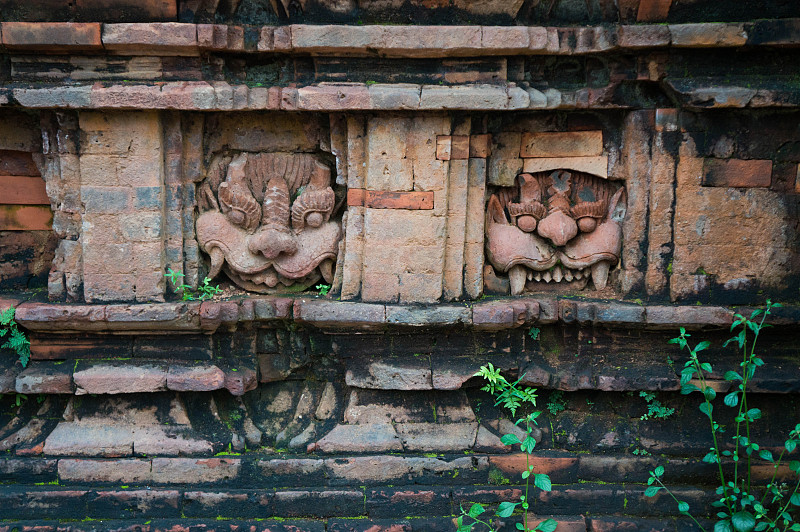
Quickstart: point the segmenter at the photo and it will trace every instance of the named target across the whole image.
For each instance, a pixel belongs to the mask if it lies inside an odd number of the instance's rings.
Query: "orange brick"
[[[491,134],[482,134],[480,135],[471,135],[469,143],[469,158],[488,158],[491,154]]]
[[[69,47],[69,51],[83,50],[102,49],[101,36],[101,27],[99,23],[41,23],[19,22],[2,22],[2,42],[8,49],[47,50],[58,52],[64,52],[63,47]]]
[[[772,179],[772,160],[754,160],[720,159],[708,158],[704,160],[703,168],[702,185],[713,187],[769,187]]]
[[[673,0],[641,0],[638,10],[637,17],[637,21],[642,22],[662,22],[666,20]]]
[[[434,206],[434,195],[433,191],[421,192],[403,192],[381,191],[366,191],[364,206],[369,208],[382,209],[431,210]]]
[[[452,144],[452,136],[446,135],[441,135],[436,137],[436,158],[439,160],[451,160]]]
[[[363,206],[365,199],[365,189],[348,189],[347,196],[347,206]]]

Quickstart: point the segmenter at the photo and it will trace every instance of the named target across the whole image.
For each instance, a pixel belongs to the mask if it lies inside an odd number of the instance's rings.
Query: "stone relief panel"
[[[571,170],[558,170],[519,174],[513,187],[497,187],[489,197],[485,222],[487,269],[487,277],[507,276],[511,294],[518,295],[526,291],[584,289],[590,285],[599,291],[606,287],[610,268],[619,261],[622,244],[622,224],[626,211],[625,188],[619,185],[589,173]]]
[[[217,155],[212,159],[209,172],[199,189],[198,205],[201,213],[196,222],[197,237],[201,250],[210,256],[211,264],[208,276],[214,279],[222,270],[238,286],[249,291],[268,293],[280,290],[304,290],[323,279],[326,284],[332,284],[342,228],[340,220],[335,218],[337,198],[331,184],[331,169],[318,155],[305,153],[267,152],[240,152],[235,154]]]

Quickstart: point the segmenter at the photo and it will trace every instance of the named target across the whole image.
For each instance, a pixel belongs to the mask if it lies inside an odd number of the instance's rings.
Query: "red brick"
[[[637,21],[642,22],[662,22],[666,20],[673,0],[640,0],[637,16]]]
[[[436,139],[436,158],[439,160],[451,160],[452,142],[452,136],[448,135],[439,135]]]
[[[365,193],[365,207],[376,209],[394,209],[417,210],[429,210],[434,208],[434,191],[406,192],[380,191],[373,191],[367,190]]]
[[[708,158],[704,160],[702,182],[702,186],[723,187],[769,187],[772,179],[772,160],[766,160],[713,159]]]
[[[58,475],[62,482],[90,483],[99,482],[109,482],[125,484],[141,483],[150,482],[151,461],[134,459],[112,460],[70,459],[65,458],[58,461]]]
[[[452,137],[451,151],[450,155],[451,159],[461,160],[470,158],[469,157],[470,137],[466,135],[453,135]]]
[[[170,366],[167,375],[167,388],[171,390],[180,391],[211,391],[223,388],[225,383],[225,374],[219,367],[213,366]]]
[[[46,50],[64,53],[64,46],[71,51],[102,49],[101,36],[101,25],[97,23],[67,23],[57,22],[53,23],[29,22],[2,22],[2,39],[5,46],[12,50],[20,49],[31,50]]]
[[[17,377],[15,386],[17,393],[28,394],[71,394],[73,391],[72,374],[72,363],[66,363],[61,364],[49,362],[36,362],[21,372]]]
[[[197,32],[194,24],[169,23],[131,23],[129,24],[106,24],[103,27],[102,42],[105,49],[125,53],[136,52],[150,54],[195,54],[200,52],[197,43]]]
[[[258,385],[257,372],[251,368],[242,366],[226,370],[225,375],[225,386],[232,395],[239,396],[243,395],[248,391],[254,390]]]
[[[348,189],[347,196],[347,206],[363,206],[365,201],[366,191],[363,189]]]
[[[222,325],[234,325],[238,322],[239,308],[237,302],[226,302],[206,301],[200,304],[200,319],[201,327],[206,331],[214,331]]]

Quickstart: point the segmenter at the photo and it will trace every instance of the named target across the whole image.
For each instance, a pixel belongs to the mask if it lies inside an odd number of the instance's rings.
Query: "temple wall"
[[[30,362],[24,366],[8,348],[0,355],[0,530],[239,530],[368,532],[453,530],[462,507],[519,500],[528,463],[552,478],[552,491],[536,490],[530,500],[536,522],[555,517],[560,532],[699,530],[666,496],[644,497],[650,470],[664,464],[669,482],[706,526],[711,521],[717,469],[701,460],[713,444],[695,395],[681,395],[681,371],[689,355],[668,342],[684,327],[696,342],[708,339],[709,385],[722,397],[741,358],[725,341],[736,316],[778,300],[758,346],[765,363],[750,383],[750,401],[764,413],[751,436],[776,453],[797,421],[800,371],[796,345],[800,282],[800,90],[797,79],[800,10],[789,3],[650,1],[449,1],[100,1],[15,3],[0,2],[0,310],[15,308],[15,321],[30,341]],[[474,374],[489,363],[538,392],[537,448],[529,458],[499,438],[520,430]],[[644,394],[673,412],[650,420]],[[514,530],[520,515],[497,520],[497,530]],[[759,462],[754,479],[769,479],[771,467]],[[730,412],[720,404],[720,423],[732,424]]]

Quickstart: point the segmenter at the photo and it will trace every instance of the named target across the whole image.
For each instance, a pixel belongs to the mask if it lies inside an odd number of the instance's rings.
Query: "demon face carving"
[[[586,173],[558,170],[551,173],[519,174],[516,187],[503,187],[489,198],[486,219],[486,248],[488,261],[497,272],[507,273],[512,295],[521,294],[527,287],[535,290],[538,283],[569,283],[575,288],[585,288],[590,278],[598,291],[606,286],[609,270],[619,259],[622,236],[621,222],[625,215],[624,187],[617,188],[608,181]]]
[[[339,222],[330,219],[336,202],[335,194],[330,185],[331,169],[312,155],[284,153],[245,153],[232,157],[218,157],[213,162],[208,176],[200,189],[199,204],[202,212],[196,223],[197,236],[201,249],[211,257],[209,277],[214,278],[222,269],[234,283],[247,290],[266,293],[280,287],[303,289],[313,285],[322,277],[328,284],[332,282],[341,229]]]

